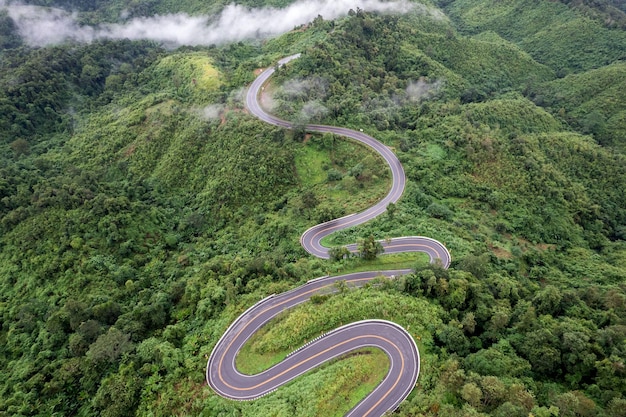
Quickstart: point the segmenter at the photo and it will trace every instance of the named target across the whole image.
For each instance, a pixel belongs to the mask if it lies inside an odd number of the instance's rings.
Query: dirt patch
[[[136,144],[132,144],[124,153],[124,156],[127,157],[131,156],[135,151],[136,149]]]
[[[496,247],[489,245],[489,247],[494,254],[495,254],[497,258],[502,259],[511,259],[512,255],[509,251],[502,248]]]
[[[541,244],[536,244],[535,247],[543,251],[556,248],[556,245],[554,244],[548,244],[545,243]]]
[[[226,107],[220,114],[220,126],[222,126],[228,122],[228,119],[227,114],[229,113],[250,114],[248,110],[245,108],[230,108]]]

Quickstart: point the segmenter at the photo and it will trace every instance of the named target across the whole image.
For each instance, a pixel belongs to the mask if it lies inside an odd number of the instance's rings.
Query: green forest
[[[354,9],[334,21],[319,17],[280,36],[205,45],[169,47],[152,40],[98,39],[37,46],[26,43],[10,13],[0,8],[0,416],[342,416],[384,377],[389,363],[381,352],[368,348],[328,364],[255,401],[238,402],[220,398],[206,385],[205,366],[212,349],[232,321],[261,298],[290,289],[319,276],[364,270],[414,268],[411,274],[357,289],[339,285],[337,293],[319,296],[272,321],[246,345],[236,361],[244,372],[259,372],[308,341],[345,323],[372,318],[394,321],[410,331],[420,348],[421,368],[417,386],[392,416],[626,417],[626,9],[618,0],[433,0],[396,14]],[[339,249],[335,261],[308,256],[298,237],[314,224],[366,209],[387,193],[391,177],[380,158],[360,145],[335,136],[306,133],[307,122],[359,128],[391,147],[404,165],[408,186],[399,202],[372,222],[331,235],[324,244]],[[152,0],[115,1],[31,0],[26,3],[70,10],[81,25],[115,22],[123,11],[127,18],[182,13],[201,16],[220,12],[228,2]],[[339,251],[344,244],[412,235],[429,236],[444,243],[453,257],[447,270],[413,254],[345,257]],[[260,70],[295,52],[303,55],[278,71],[263,93],[272,112],[297,124],[293,131],[270,126],[249,115],[243,104],[244,90]],[[285,7],[290,1],[241,1],[246,8]]]

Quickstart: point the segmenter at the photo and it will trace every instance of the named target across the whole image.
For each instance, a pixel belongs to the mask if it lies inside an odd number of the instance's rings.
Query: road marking
[[[234,343],[244,330],[259,316],[269,311],[282,306],[287,303],[296,299],[301,298],[311,293],[320,291],[331,286],[341,279],[332,279],[338,277],[330,277],[331,282],[328,284],[321,287],[310,290],[288,299],[273,306],[269,307],[254,315],[232,339],[228,345],[224,350],[224,352],[220,358],[218,365],[218,374],[220,381],[230,388],[237,389],[237,388],[230,385],[224,381],[221,371],[222,369],[222,363],[224,358]],[[374,279],[375,277],[371,278],[357,278],[349,280],[343,280],[347,282],[354,282]],[[278,314],[278,312],[269,318],[270,320]],[[310,285],[308,284],[304,284],[303,286]],[[309,300],[307,299],[303,300],[304,301]]]
[[[340,342],[299,362],[287,369],[271,377],[256,385],[248,387],[236,387],[229,384],[222,380],[223,383],[230,388],[239,391],[247,391],[252,390],[273,381],[281,376],[306,363],[334,349],[359,339],[372,338],[380,339],[392,345],[402,357],[402,353],[398,346],[389,340],[383,337],[371,334],[366,334],[364,335],[360,335]],[[353,350],[353,348],[339,353],[341,355]],[[306,369],[301,373],[298,376],[314,368],[313,367]],[[375,345],[370,345],[373,347],[380,347]],[[369,345],[363,345],[368,347]],[[403,365],[401,369],[403,371]],[[404,363],[403,359],[402,363]]]

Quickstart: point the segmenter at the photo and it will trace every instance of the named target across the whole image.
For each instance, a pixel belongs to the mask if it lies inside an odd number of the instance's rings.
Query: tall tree
[[[361,240],[358,245],[359,255],[363,258],[367,260],[372,260],[376,258],[378,254],[384,253],[384,248],[380,242],[376,241],[372,234],[366,238]]]

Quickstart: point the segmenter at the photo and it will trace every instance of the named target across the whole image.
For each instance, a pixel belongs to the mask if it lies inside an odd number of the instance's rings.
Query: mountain
[[[0,377],[0,415],[187,415],[298,416],[343,415],[372,389],[387,372],[386,356],[366,349],[319,369],[252,403],[220,399],[204,382],[207,357],[226,328],[244,310],[262,298],[323,275],[371,269],[415,268],[414,274],[366,288],[317,297],[265,327],[243,350],[237,362],[245,372],[256,373],[316,336],[351,321],[374,318],[396,321],[414,334],[422,355],[418,386],[394,415],[623,416],[626,399],[626,117],[623,10],[619,2],[557,2],[542,0],[464,0],[418,3],[367,3],[292,25],[282,7],[308,14],[307,3],[245,2],[237,6],[216,2],[139,0],[131,2],[29,1],[27,5],[4,5],[0,15]],[[408,188],[394,209],[365,225],[331,235],[325,244],[336,247],[368,237],[428,236],[446,243],[454,261],[447,271],[416,255],[381,255],[374,262],[354,257],[330,262],[312,258],[299,245],[300,234],[316,223],[365,209],[387,193],[390,177],[377,156],[360,146],[331,135],[306,134],[301,127],[312,122],[362,129],[391,147],[404,165]],[[294,132],[270,126],[246,113],[242,93],[258,71],[295,52],[303,55],[279,71],[264,91],[273,112],[298,124]],[[270,28],[242,36],[236,20],[215,38],[210,31],[235,6],[240,19],[281,19],[286,33],[270,35]],[[40,33],[59,42],[38,41]]]

